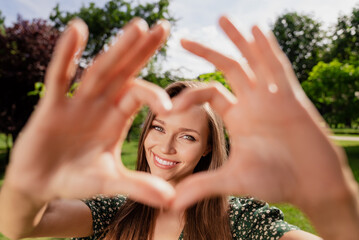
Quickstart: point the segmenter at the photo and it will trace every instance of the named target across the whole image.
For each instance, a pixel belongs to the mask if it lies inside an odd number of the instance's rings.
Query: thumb
[[[104,190],[104,194],[108,194],[111,195],[120,193],[128,195],[128,197],[136,201],[155,207],[168,207],[173,200],[175,196],[175,191],[173,187],[168,183],[164,180],[156,176],[154,176],[148,173],[132,171],[124,169],[121,169],[121,179],[109,179],[106,183],[107,188]]]
[[[215,171],[198,173],[190,176],[179,183],[176,187],[176,198],[172,204],[171,207],[176,210],[182,211],[197,202],[205,198],[210,197],[221,195],[231,191],[225,187],[229,185],[225,183],[226,178],[225,177],[224,172],[219,170]]]

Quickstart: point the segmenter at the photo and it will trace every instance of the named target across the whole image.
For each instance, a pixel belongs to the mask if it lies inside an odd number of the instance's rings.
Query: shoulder
[[[105,226],[109,225],[111,221],[116,214],[120,207],[125,203],[127,198],[126,197],[122,195],[118,195],[112,196],[111,197],[102,195],[98,195],[93,197],[89,199],[83,200],[90,209],[91,210],[94,224],[94,231],[99,230],[103,230],[104,226]],[[102,229],[97,229],[97,228],[101,228]]]
[[[109,196],[102,195],[98,195],[88,199],[85,199],[84,202],[89,206],[92,211],[94,210],[99,211],[105,211],[112,212],[116,211],[125,203],[127,198],[125,196],[121,195]]]
[[[282,211],[277,208],[273,207],[270,207],[266,202],[250,197],[229,197],[229,209],[230,213],[233,217],[237,217],[240,215],[245,221],[250,216],[249,220],[254,219],[252,218],[257,217],[260,215],[259,217],[263,218],[265,218],[271,216],[275,216],[276,218],[283,219],[284,217]]]
[[[93,231],[94,235],[87,238],[77,238],[80,239],[98,239],[103,234],[105,230],[110,224],[115,216],[117,212],[126,201],[127,197],[122,195],[108,196],[102,195],[98,195],[91,198],[83,200],[86,205],[90,208],[92,215],[93,227]]]
[[[229,214],[230,222],[234,239],[238,239],[243,238],[248,239],[279,239],[284,233],[298,228],[285,222],[282,211],[277,208],[268,206],[268,203],[249,197],[229,197]]]

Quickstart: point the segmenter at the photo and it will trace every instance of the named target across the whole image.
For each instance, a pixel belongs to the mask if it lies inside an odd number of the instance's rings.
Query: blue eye
[[[161,127],[156,125],[154,125],[150,127],[156,130],[157,131],[162,132],[165,130]]]
[[[189,135],[184,135],[183,138],[190,141],[196,141],[196,140],[193,136]]]

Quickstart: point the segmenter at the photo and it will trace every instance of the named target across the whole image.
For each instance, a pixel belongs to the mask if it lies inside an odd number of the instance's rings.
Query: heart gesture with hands
[[[156,207],[170,206],[178,213],[203,198],[216,195],[250,195],[269,202],[288,202],[296,205],[307,213],[324,237],[331,236],[331,230],[338,229],[347,234],[358,233],[355,223],[359,221],[348,209],[359,209],[359,205],[353,197],[358,190],[342,150],[334,145],[328,137],[323,120],[302,90],[289,62],[272,35],[267,36],[257,27],[252,28],[253,40],[247,41],[225,16],[220,19],[221,27],[247,60],[246,66],[198,43],[186,40],[181,41],[184,48],[212,63],[224,73],[232,88],[233,94],[217,83],[201,88],[191,88],[184,91],[172,101],[164,90],[147,82],[135,78],[143,66],[167,38],[169,31],[169,23],[163,20],[149,30],[147,25],[142,19],[135,19],[128,24],[107,51],[100,54],[82,76],[80,87],[73,98],[66,98],[69,84],[75,72],[79,56],[85,47],[88,32],[85,24],[80,20],[73,20],[57,43],[53,57],[46,74],[47,94],[40,101],[34,113],[14,146],[0,197],[0,210],[10,215],[17,206],[13,198],[24,204],[26,208],[9,221],[4,216],[0,221],[0,227],[16,229],[13,225],[23,219],[23,232],[32,232],[35,219],[47,203],[57,199],[79,199],[101,194],[109,195],[126,194],[132,199]],[[182,111],[207,101],[222,118],[229,132],[231,148],[228,161],[218,170],[193,174],[177,184],[175,189],[166,181],[149,173],[129,171],[122,165],[120,147],[132,122],[131,118],[142,104],[147,104],[157,114],[163,115]],[[344,219],[349,220],[341,228],[336,228],[336,222]],[[333,211],[325,211],[334,205],[338,207]],[[331,223],[326,219],[336,219]]]
[[[73,20],[57,43],[54,54],[46,75],[47,94],[40,102],[14,147],[4,186],[9,186],[20,191],[31,198],[45,202],[58,198],[86,198],[100,193],[109,195],[121,193],[130,195],[134,199],[155,206],[167,205],[174,195],[174,189],[165,181],[149,174],[130,171],[125,168],[120,160],[120,151],[118,146],[124,139],[131,123],[130,118],[139,108],[143,104],[148,104],[154,111],[162,114],[168,112],[172,106],[170,99],[164,90],[145,81],[134,78],[147,61],[167,38],[169,31],[169,23],[165,21],[160,22],[150,30],[144,20],[134,19],[126,26],[116,42],[105,52],[99,55],[83,75],[80,87],[72,99],[66,97],[69,83],[75,72],[77,59],[85,47],[87,38],[87,26],[80,20]]]
[[[220,84],[214,84],[209,87],[198,89],[188,89],[174,100],[174,110],[181,111],[193,104],[208,102],[223,119],[229,133],[231,145],[229,159],[221,168],[216,171],[192,175],[176,186],[177,196],[173,204],[174,208],[182,209],[205,197],[222,194],[250,195],[271,202],[289,202],[298,206],[308,212],[326,202],[330,205],[328,199],[345,199],[353,189],[347,182],[353,182],[353,178],[347,165],[344,153],[330,141],[323,126],[324,121],[307,98],[295,76],[290,63],[278,45],[273,35],[265,36],[258,27],[252,27],[253,41],[247,41],[226,17],[221,17],[220,26],[246,59],[249,67],[244,66],[236,61],[198,43],[187,40],[181,40],[184,48],[212,63],[223,72],[231,86],[234,95],[228,91]]]

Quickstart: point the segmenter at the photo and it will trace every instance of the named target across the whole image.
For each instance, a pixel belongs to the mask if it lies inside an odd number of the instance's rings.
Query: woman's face
[[[144,143],[147,161],[151,171],[151,173],[164,179],[174,185],[185,177],[191,174],[202,156],[207,154],[210,150],[208,143],[209,132],[207,114],[200,106],[195,106],[186,111],[179,113],[165,116],[163,115],[157,115],[153,121],[150,129]]]

